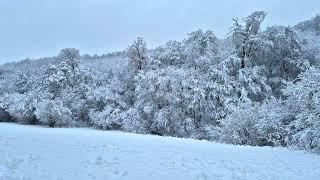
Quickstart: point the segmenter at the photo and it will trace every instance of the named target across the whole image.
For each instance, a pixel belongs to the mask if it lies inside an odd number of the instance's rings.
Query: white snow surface
[[[239,146],[229,145],[197,140],[132,134],[112,131],[101,131],[90,129],[83,129],[49,128],[19,125],[7,123],[0,123],[0,180],[122,180],[217,180],[221,179],[226,180],[232,179],[265,180],[320,180],[320,156],[300,151],[295,151],[281,148]]]

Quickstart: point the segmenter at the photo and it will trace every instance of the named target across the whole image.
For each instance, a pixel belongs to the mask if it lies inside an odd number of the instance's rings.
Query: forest
[[[90,127],[106,130],[118,130],[127,132],[186,138],[202,139],[211,141],[243,145],[292,147],[320,152],[320,14],[294,26],[284,26],[276,25],[262,29],[261,26],[268,14],[263,11],[257,11],[244,18],[235,18],[230,21],[231,27],[226,38],[218,39],[212,30],[198,30],[190,33],[181,41],[172,40],[154,49],[148,49],[145,39],[140,36],[130,44],[125,51],[98,55],[80,54],[80,50],[73,48],[62,49],[57,56],[38,59],[28,59],[21,61],[0,65],[0,121],[34,125],[41,125],[54,128],[65,127]]]

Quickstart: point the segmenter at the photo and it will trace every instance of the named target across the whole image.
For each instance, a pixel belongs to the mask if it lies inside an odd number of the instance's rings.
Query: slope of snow
[[[0,123],[0,180],[114,180],[118,179],[125,180],[188,180],[225,179],[280,180],[320,180],[320,156],[299,151],[292,151],[280,148],[237,146],[213,143],[212,142],[173,138],[130,134],[118,132],[99,131],[90,129],[52,129],[39,127]]]

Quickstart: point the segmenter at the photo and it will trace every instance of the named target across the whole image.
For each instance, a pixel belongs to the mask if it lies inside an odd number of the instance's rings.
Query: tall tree
[[[132,68],[133,72],[135,73],[140,70],[141,70],[147,66],[148,59],[147,56],[147,50],[146,43],[142,37],[138,37],[128,48],[127,51],[127,55],[129,59],[129,68]]]
[[[128,47],[127,52],[127,56],[129,61],[128,64],[128,72],[127,83],[127,91],[126,93],[129,104],[133,105],[135,96],[134,94],[135,88],[134,79],[138,72],[146,68],[148,64],[148,60],[146,43],[142,37],[139,37]]]
[[[258,34],[260,30],[261,24],[264,20],[267,14],[266,12],[262,11],[258,11],[254,12],[250,15],[242,20],[242,22],[237,19],[238,18],[234,19],[233,18],[234,24],[232,28],[233,35],[232,33],[233,40],[237,50],[238,54],[238,55],[241,59],[241,68],[245,68],[245,61],[249,59],[256,49],[256,39],[255,39]]]
[[[78,49],[72,48],[66,48],[61,50],[59,55],[58,56],[62,61],[66,62],[66,64],[70,66],[73,74],[75,79],[76,76],[76,68],[78,68],[78,64],[77,61],[80,57],[80,53]]]

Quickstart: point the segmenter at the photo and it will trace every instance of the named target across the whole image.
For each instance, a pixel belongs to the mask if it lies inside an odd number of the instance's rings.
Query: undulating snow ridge
[[[0,180],[95,180],[114,180],[118,179],[139,180],[173,180],[222,179],[226,180],[230,179],[275,180],[318,180],[320,176],[320,156],[300,151],[293,151],[281,148],[237,146],[194,140],[131,134],[111,131],[100,131],[89,129],[56,129],[0,123]]]

